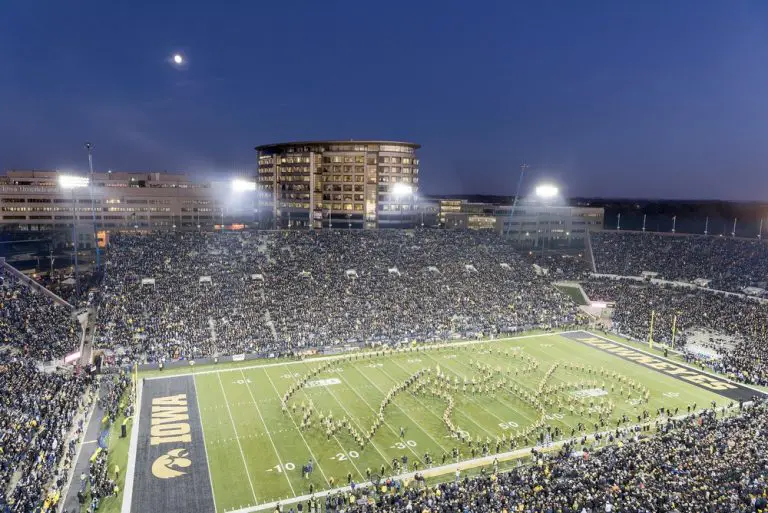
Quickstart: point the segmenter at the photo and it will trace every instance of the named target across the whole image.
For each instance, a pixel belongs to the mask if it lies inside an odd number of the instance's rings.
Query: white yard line
[[[348,451],[344,447],[341,443],[336,435],[332,435],[334,440],[340,448],[342,453],[353,466],[360,477],[364,479],[363,475],[355,464]],[[301,391],[306,399],[311,402],[313,401],[306,388],[300,388]],[[320,388],[328,388],[326,387],[317,387]]]
[[[151,380],[168,379],[192,375],[201,375],[228,372],[235,372],[258,368],[266,368],[275,367],[283,365],[297,365],[324,361],[344,359],[352,355],[368,356],[373,354],[377,351],[363,351],[365,352],[346,353],[294,361],[281,362],[260,364],[222,369],[172,374],[165,376],[158,376],[142,378],[146,380]],[[570,330],[547,333],[543,333],[501,338],[439,343],[431,344],[417,345],[418,352],[447,347],[451,347],[481,344],[504,341],[511,341],[552,336],[564,333],[572,333],[583,332],[583,330]]]
[[[140,416],[142,404],[142,394],[144,381],[143,377],[137,384],[137,397],[135,407],[135,413],[133,417],[133,422],[130,443],[128,451],[128,461],[127,465],[121,513],[130,513],[134,483],[134,479],[137,451],[138,437],[140,426]]]
[[[376,416],[377,410],[369,404],[370,403],[361,396],[354,387],[352,387],[345,381],[348,387],[352,389],[355,393],[368,407]],[[357,371],[376,388],[381,393],[386,396],[386,392],[382,390],[365,375],[365,374],[355,367]],[[388,422],[384,421],[384,426],[385,424],[399,441],[399,434]],[[411,446],[407,446],[414,455],[418,461],[419,461],[425,466],[426,466],[419,456]],[[411,418],[404,411],[405,416]],[[394,397],[392,401],[393,406],[394,404]]]
[[[423,429],[418,423],[414,422],[418,429],[434,442],[440,448],[444,451],[446,450],[439,444],[439,442],[432,437],[427,430]],[[356,366],[352,366],[382,394],[386,395],[386,392],[382,390],[367,376]],[[397,403],[396,405],[394,397],[391,404],[396,407],[408,418],[413,421],[410,415],[403,410]],[[407,446],[416,457],[420,461],[426,466],[427,466],[411,446]],[[384,422],[397,437],[398,433],[393,429],[389,423],[385,421]],[[392,380],[392,378],[387,374],[388,379]],[[394,384],[398,384],[398,381],[394,381]],[[366,400],[366,404],[368,404]]]
[[[257,410],[259,416],[269,439],[273,447],[273,449],[278,459],[280,466],[292,492],[295,496],[295,492],[285,467],[283,463],[275,443],[269,431],[269,429],[262,415],[256,399],[252,392],[246,376],[241,368],[241,373],[247,389]]]
[[[246,458],[241,444],[239,435],[237,431],[236,424],[233,418],[230,406],[223,385],[220,374],[217,377],[220,385],[227,411],[235,433],[235,437],[239,448],[251,489],[255,504],[258,504],[258,499],[254,488],[253,483],[248,467]]]
[[[435,413],[420,400],[417,395],[410,391],[408,391],[408,394],[426,411],[436,418],[437,418],[441,425],[444,423],[441,417]],[[429,435],[437,444],[443,452],[448,453],[449,451],[441,444],[436,439]],[[404,371],[404,372],[408,373],[408,370],[403,367],[397,363],[394,359],[390,360],[398,367]],[[381,370],[390,380],[395,381],[395,379],[388,373],[382,367]]]
[[[203,423],[202,418],[202,414],[199,401],[196,384],[196,378],[193,377],[193,387],[195,391],[195,395],[198,412],[198,416],[200,421],[202,438],[206,461],[206,464],[214,507],[214,512],[216,513],[218,510],[216,504],[215,495],[210,467],[210,463],[211,461],[208,456],[207,448]]]
[[[475,421],[470,415],[465,412],[462,412],[462,415],[468,419],[476,426],[486,433],[486,436],[489,436],[495,438],[496,434],[490,431],[486,428]],[[427,357],[438,365],[441,363],[430,355],[427,355]],[[475,401],[467,396],[472,403],[476,405]],[[443,367],[447,368],[448,364],[443,363]],[[482,407],[481,410],[485,410]]]
[[[363,436],[368,432],[356,420],[356,418],[348,411],[344,405],[332,391],[331,387],[326,386],[324,387],[319,387],[330,393],[330,394],[346,414],[350,422],[354,423],[357,427],[361,436]],[[376,450],[382,458],[385,464],[389,465],[390,462],[371,438],[370,443]],[[364,479],[363,475],[355,464],[352,458],[348,456],[350,462],[354,467],[360,476]]]
[[[412,397],[428,411],[433,415],[439,419],[441,424],[443,421],[442,417],[440,417],[427,406],[417,398],[415,394],[411,394]],[[456,410],[453,414],[459,414],[481,429],[483,429],[483,427],[476,423],[470,416],[463,412]],[[409,372],[402,367],[403,366],[396,363],[395,364],[406,372]],[[449,450],[445,452],[450,452]]]
[[[318,469],[323,477],[324,482],[328,483],[328,479],[322,468],[320,464],[320,460],[316,457],[312,450],[295,421],[290,413],[285,413],[291,420],[294,427],[299,434],[304,443],[308,450],[313,460],[317,463]],[[269,375],[266,369],[264,369],[264,373],[265,373],[268,379],[278,398],[282,402],[282,398],[279,393],[273,381]]]
[[[508,422],[511,419],[505,419],[499,416],[489,409],[485,407],[481,404],[472,396],[465,394],[469,401],[476,405],[479,409],[483,411],[490,416],[494,417],[502,423]],[[536,419],[532,419],[523,413],[517,410],[506,403],[501,401],[498,397],[493,397],[493,401],[494,400],[502,404],[506,409],[510,409],[514,413],[516,413],[521,416],[526,418],[526,420],[532,423]],[[444,363],[444,367],[448,368],[449,364],[448,363]],[[498,432],[495,436],[499,437]],[[433,361],[435,359],[430,356]],[[474,372],[474,369],[469,368]],[[453,372],[456,372],[455,368]]]

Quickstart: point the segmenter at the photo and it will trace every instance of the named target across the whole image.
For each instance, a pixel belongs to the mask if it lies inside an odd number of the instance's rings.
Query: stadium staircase
[[[275,342],[278,342],[278,336],[274,323],[271,318],[271,314],[270,314],[269,310],[265,310],[264,318],[265,320],[265,325],[268,326],[271,332]]]

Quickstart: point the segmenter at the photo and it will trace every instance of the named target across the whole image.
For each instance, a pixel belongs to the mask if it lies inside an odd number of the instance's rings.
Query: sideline
[[[137,384],[137,396],[131,428],[131,434],[130,443],[128,451],[128,459],[122,500],[121,513],[130,513],[134,483],[134,477],[136,461],[138,437],[140,421],[142,393],[143,389],[144,379],[142,378]]]

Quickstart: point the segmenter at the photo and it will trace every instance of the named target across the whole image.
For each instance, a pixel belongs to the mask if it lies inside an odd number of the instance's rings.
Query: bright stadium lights
[[[63,189],[74,189],[87,187],[89,185],[89,181],[88,177],[79,176],[75,175],[58,175],[58,182],[59,186]]]
[[[184,60],[183,56],[182,55],[177,53],[173,55],[173,62],[177,65],[179,65],[183,64]]]
[[[231,183],[231,190],[234,192],[251,192],[256,190],[256,184],[255,182],[242,179],[234,179]]]
[[[540,184],[535,189],[535,194],[538,198],[543,199],[550,199],[555,197],[559,194],[559,190],[557,186],[550,184]]]
[[[403,183],[395,183],[392,188],[392,194],[398,197],[402,197],[410,195],[413,193],[413,189],[410,185]]]

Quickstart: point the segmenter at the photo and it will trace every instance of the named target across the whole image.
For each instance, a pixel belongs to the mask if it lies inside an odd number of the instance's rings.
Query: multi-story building
[[[94,173],[92,186],[64,189],[58,179],[65,174],[54,171],[23,171],[13,170],[0,178],[0,226],[4,229],[23,231],[53,231],[71,227],[74,219],[81,233],[78,238],[85,244],[92,242],[94,221],[99,232],[114,229],[188,229],[210,227],[220,221],[225,208],[217,198],[224,195],[214,193],[214,186],[192,183],[185,175],[156,172],[120,172]]]
[[[257,176],[257,188],[268,200],[278,227],[309,226],[313,227],[376,228],[411,226],[417,222],[417,194],[419,187],[419,160],[415,154],[420,145],[406,142],[378,141],[310,141],[270,144],[256,147],[258,161]]]
[[[463,199],[447,199],[439,199],[439,220],[441,225],[445,226],[447,220],[446,216],[449,214],[462,212],[463,205],[467,205],[468,201]]]
[[[449,229],[486,229],[493,230],[512,239],[518,245],[526,248],[583,246],[587,231],[603,230],[604,208],[555,205],[548,205],[532,202],[524,202],[513,209],[511,205],[500,205],[489,203],[474,203],[463,201],[460,205],[460,211],[456,212],[452,204],[448,204],[450,210],[444,212],[442,204],[451,200],[442,199],[440,216],[445,219],[442,225]]]

